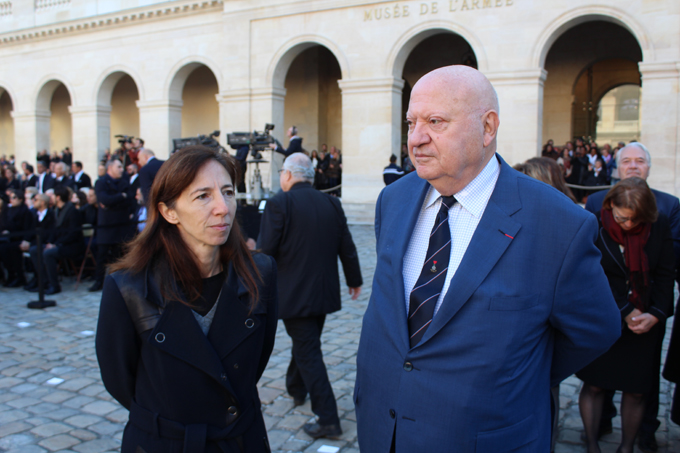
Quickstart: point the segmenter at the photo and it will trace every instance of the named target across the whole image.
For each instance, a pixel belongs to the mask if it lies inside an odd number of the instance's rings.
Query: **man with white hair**
[[[616,154],[618,173],[621,180],[633,177],[637,177],[647,180],[651,166],[651,156],[648,150],[642,143],[632,142],[619,150]],[[643,452],[652,453],[658,450],[655,433],[661,423],[657,419],[659,404],[659,381],[657,380],[654,387],[646,397],[647,401],[647,407],[638,436],[638,445]],[[680,261],[680,202],[676,196],[660,191],[651,189],[655,197],[658,211],[666,215],[670,221],[676,259],[676,268]],[[612,402],[613,392],[612,390],[606,397],[600,428],[600,436],[612,432],[612,419],[616,414],[616,409]],[[607,191],[600,191],[589,196],[585,208],[594,214],[600,211]],[[661,337],[658,347],[662,346],[663,337]],[[680,281],[680,276],[676,276],[676,280]],[[659,321],[665,324],[665,319]]]
[[[296,406],[303,404],[309,392],[312,410],[318,417],[318,422],[304,425],[303,430],[312,438],[340,436],[341,432],[336,402],[323,360],[320,338],[326,315],[341,309],[340,289],[337,260],[340,256],[350,295],[355,300],[361,292],[362,278],[357,252],[341,205],[337,198],[313,189],[314,171],[310,158],[302,153],[294,153],[285,160],[280,177],[282,191],[267,202],[262,219],[258,245],[262,252],[272,256],[277,262],[278,274],[279,318],[283,320],[287,332],[292,339],[292,355],[286,378],[286,387]]]
[[[68,187],[72,190],[74,190],[74,185],[73,180],[69,179],[68,172],[68,167],[66,163],[62,162],[55,163],[55,176],[56,174],[54,186],[55,187],[65,186]]]

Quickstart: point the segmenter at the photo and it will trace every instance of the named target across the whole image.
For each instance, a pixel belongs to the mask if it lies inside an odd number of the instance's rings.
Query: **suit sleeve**
[[[578,371],[607,350],[621,336],[621,320],[618,306],[615,302],[607,279],[601,265],[601,255],[595,244],[598,229],[595,216],[588,215],[571,241],[563,260],[554,294],[553,305],[549,320],[554,330],[554,340],[553,357],[551,368],[551,386],[555,386],[564,379]]]
[[[344,212],[337,199],[330,200],[335,204],[339,214],[342,225],[342,230],[340,243],[338,252],[346,279],[347,286],[351,288],[356,288],[362,286],[363,282],[358,255],[351,233],[349,230]]]
[[[648,312],[661,321],[665,321],[669,317],[673,315],[674,283],[675,269],[675,255],[673,249],[673,241],[669,224],[664,215],[658,219],[659,225],[659,233],[663,238],[659,260],[657,265],[653,272],[650,298],[650,306]]]
[[[108,392],[123,406],[129,409],[135,394],[135,385],[138,361],[140,356],[140,343],[133,323],[123,298],[116,283],[111,276],[107,276],[104,285],[97,328],[95,343],[96,352],[103,383]]]
[[[267,203],[262,217],[257,246],[262,252],[273,257],[276,257],[283,235],[286,220],[286,216],[283,199],[270,199]]]
[[[267,308],[267,317],[265,329],[265,335],[261,357],[258,365],[256,381],[259,381],[266,367],[274,347],[278,318],[278,296],[277,273],[276,263],[274,259],[270,257],[266,257],[268,262],[267,270],[262,271],[263,281],[261,292],[261,303],[265,304]]]

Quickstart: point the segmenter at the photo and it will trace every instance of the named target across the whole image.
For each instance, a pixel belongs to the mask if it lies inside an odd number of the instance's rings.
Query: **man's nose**
[[[415,147],[418,147],[429,142],[431,139],[429,135],[426,122],[422,122],[416,121],[412,126],[412,130],[410,131],[408,136],[409,150]]]

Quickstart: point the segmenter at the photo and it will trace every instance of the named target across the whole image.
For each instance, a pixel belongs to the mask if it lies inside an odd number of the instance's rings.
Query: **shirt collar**
[[[496,182],[500,173],[500,165],[498,159],[494,156],[477,176],[465,187],[453,196],[459,204],[476,218],[480,218],[495,187]],[[431,207],[442,195],[431,185],[425,201],[426,209]]]

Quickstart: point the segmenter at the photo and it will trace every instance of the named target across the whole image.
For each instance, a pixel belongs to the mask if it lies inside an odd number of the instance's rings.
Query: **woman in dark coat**
[[[131,412],[124,432],[121,451],[155,453],[176,452],[257,453],[270,451],[256,384],[264,371],[273,347],[277,322],[276,270],[273,258],[260,254],[250,255],[235,219],[236,204],[234,183],[237,179],[237,165],[229,155],[199,145],[178,151],[162,167],[152,186],[146,228],[131,243],[125,257],[114,266],[104,285],[96,339],[96,350],[104,385],[114,398]]]
[[[602,254],[602,265],[621,313],[622,337],[604,354],[579,372],[577,376],[584,382],[579,401],[580,410],[584,425],[589,453],[600,452],[597,437],[602,411],[604,390],[621,390],[623,394],[621,406],[622,428],[622,440],[617,452],[632,453],[636,435],[643,417],[645,406],[644,395],[650,391],[659,372],[662,341],[664,334],[665,319],[672,314],[675,258],[668,218],[657,212],[655,197],[643,179],[630,177],[618,183],[606,196],[599,217],[601,227],[598,235],[597,244]]]

